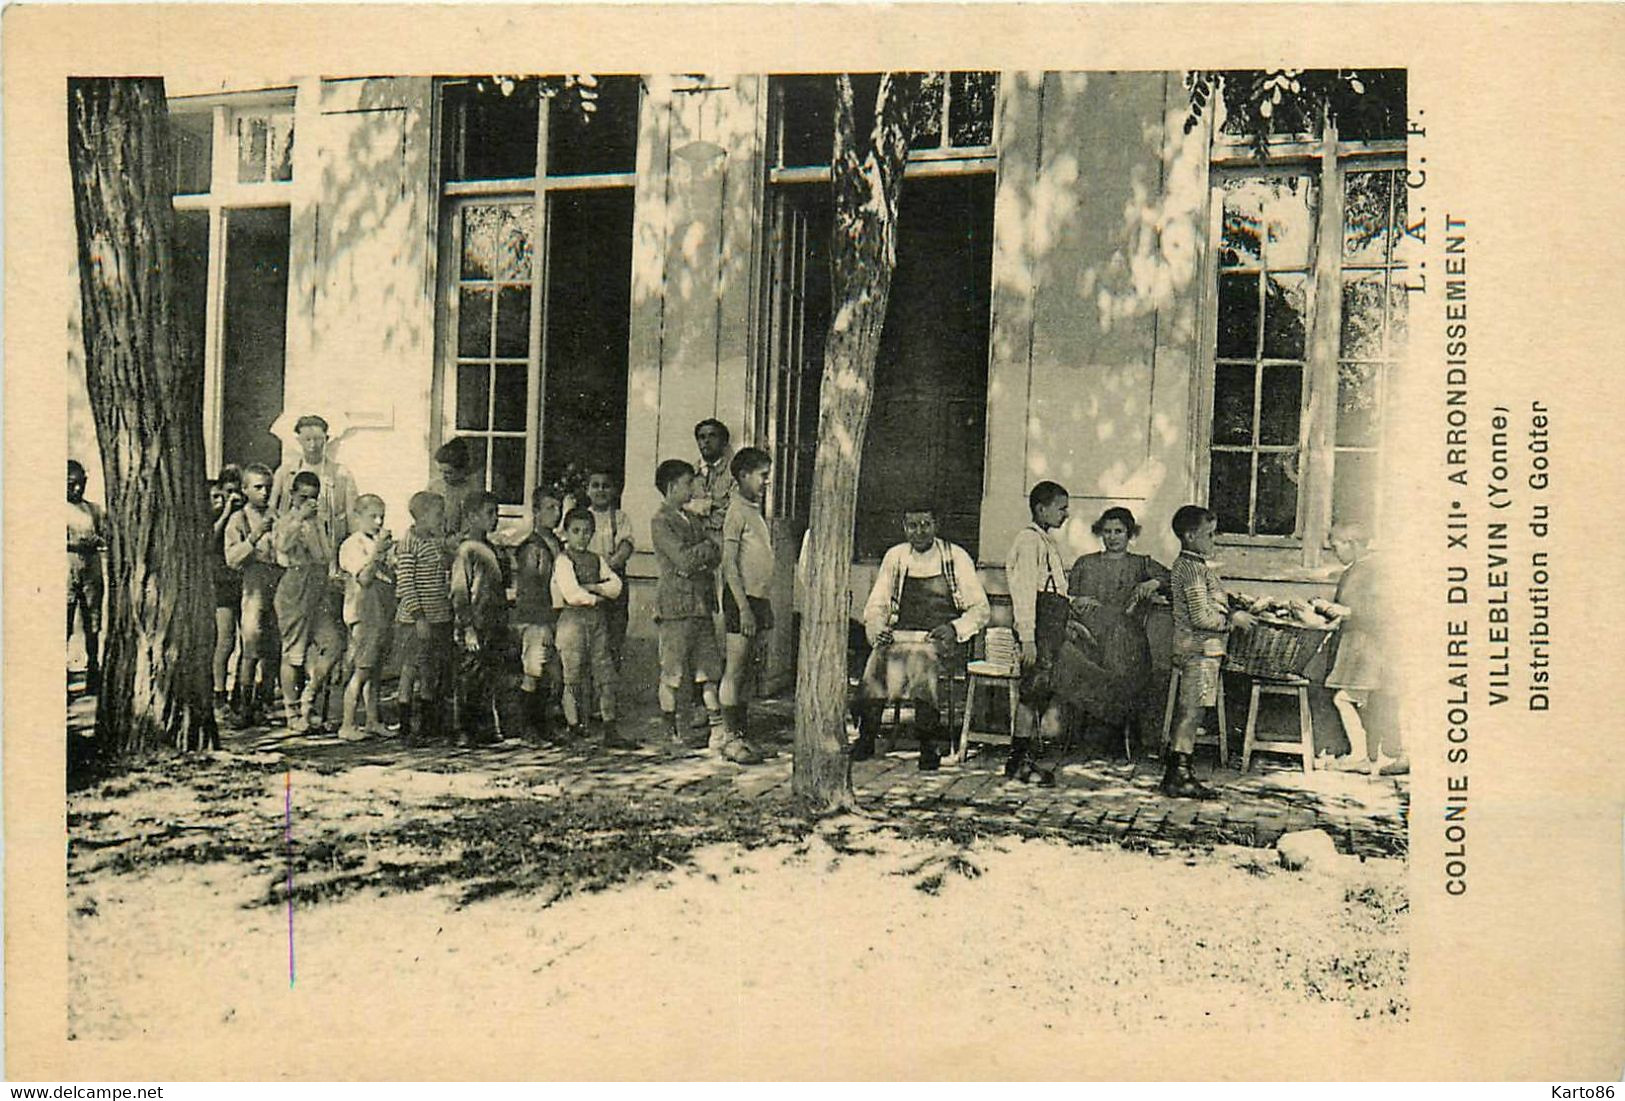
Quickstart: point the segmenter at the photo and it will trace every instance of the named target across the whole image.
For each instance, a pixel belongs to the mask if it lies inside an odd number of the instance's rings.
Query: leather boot
[[[1008,779],[1017,779],[1021,777],[1024,767],[1030,756],[1030,738],[1013,738],[1010,750],[1004,769],[1004,776]]]
[[[1189,753],[1173,752],[1169,754],[1161,787],[1163,795],[1172,798],[1216,799],[1215,793],[1200,783],[1196,778],[1191,767]]]
[[[864,703],[859,705],[858,712],[859,735],[850,747],[849,758],[853,761],[860,761],[873,758],[876,752],[876,738],[880,715],[885,704]]]
[[[938,742],[940,731],[940,714],[936,707],[929,704],[916,702],[915,731],[919,746],[918,768],[922,771],[934,771],[940,768],[941,758]]]

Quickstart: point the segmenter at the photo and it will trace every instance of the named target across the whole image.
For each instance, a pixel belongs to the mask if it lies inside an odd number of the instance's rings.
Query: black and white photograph
[[[1538,722],[1558,689],[1546,586],[1548,392],[1468,384],[1466,218],[1445,212],[1416,68],[1357,41],[1258,67],[1137,66],[969,68],[895,37],[895,56],[866,64],[564,68],[507,43],[439,67],[340,66],[238,41],[230,58],[69,71],[53,84],[60,139],[50,177],[72,274],[36,297],[56,334],[25,368],[66,394],[65,453],[38,446],[29,469],[67,462],[65,710],[31,709],[27,735],[62,808],[62,1015],[35,1030],[65,1052],[182,1043],[125,1079],[1352,1079],[1421,1077],[1416,1030],[1441,1026],[1415,979],[1445,905],[1485,883],[1467,811],[1469,730],[1504,753],[1500,702]],[[55,588],[44,543],[21,542],[8,505],[8,548]],[[40,616],[6,641],[49,655]],[[1236,1037],[1284,1038],[1256,1062]],[[1594,1055],[1620,1053],[1617,1019]]]

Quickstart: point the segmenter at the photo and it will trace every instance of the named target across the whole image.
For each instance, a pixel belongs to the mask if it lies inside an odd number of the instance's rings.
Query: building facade
[[[208,462],[283,461],[299,414],[317,411],[332,423],[332,451],[404,528],[407,498],[429,481],[433,449],[457,435],[474,445],[483,479],[518,526],[531,490],[570,474],[608,468],[624,479],[623,505],[639,523],[632,576],[634,638],[649,639],[655,464],[668,457],[695,458],[694,422],[713,415],[776,458],[767,506],[783,561],[779,598],[788,624],[793,557],[807,518],[824,337],[831,315],[828,257],[832,77],[740,75],[301,79],[270,88],[170,88],[177,156],[178,282],[205,371]],[[1384,404],[1405,336],[1404,74],[1379,74],[1363,116],[1287,118],[1263,159],[1221,120],[1191,127],[1181,72],[954,73],[926,77],[900,209],[898,260],[862,471],[854,584],[859,604],[880,553],[898,538],[901,507],[925,497],[1000,592],[1004,551],[1026,520],[1026,490],[1047,477],[1071,490],[1073,550],[1096,549],[1087,526],[1105,506],[1127,504],[1146,527],[1138,548],[1168,561],[1178,548],[1166,525],[1179,504],[1204,501],[1219,513],[1226,575],[1257,591],[1323,586],[1334,571],[1326,536],[1335,517],[1378,523]],[[70,449],[96,466],[78,347],[69,350]],[[792,642],[782,630],[773,666],[788,669]]]

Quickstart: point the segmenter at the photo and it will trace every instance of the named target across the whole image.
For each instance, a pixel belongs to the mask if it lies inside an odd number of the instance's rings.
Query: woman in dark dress
[[[1165,603],[1170,571],[1147,555],[1129,553],[1128,546],[1141,529],[1128,508],[1111,507],[1090,528],[1101,541],[1103,550],[1079,557],[1068,574],[1072,620],[1083,627],[1083,650],[1099,672],[1080,683],[1081,695],[1069,700],[1089,717],[1119,732],[1128,723],[1138,727],[1152,670],[1151,655],[1146,632],[1147,614],[1153,603]]]

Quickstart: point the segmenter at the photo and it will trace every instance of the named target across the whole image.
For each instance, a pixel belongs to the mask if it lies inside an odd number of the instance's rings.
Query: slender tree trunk
[[[895,264],[897,207],[908,150],[911,115],[918,77],[887,73],[879,80],[873,134],[856,134],[852,83],[848,75],[838,77],[833,152],[832,316],[820,393],[820,424],[811,502],[808,568],[796,692],[796,722],[792,784],[794,795],[812,811],[834,811],[855,805],[844,735],[847,694],[848,598],[859,473],[873,390],[874,373]]]
[[[173,165],[163,82],[156,78],[75,78],[68,81],[69,150],[76,225],[87,383],[105,474],[109,528],[109,567],[104,670],[95,724],[100,753],[121,756],[166,749],[199,750],[218,745],[212,702],[213,595],[202,422],[203,371],[173,322]]]

